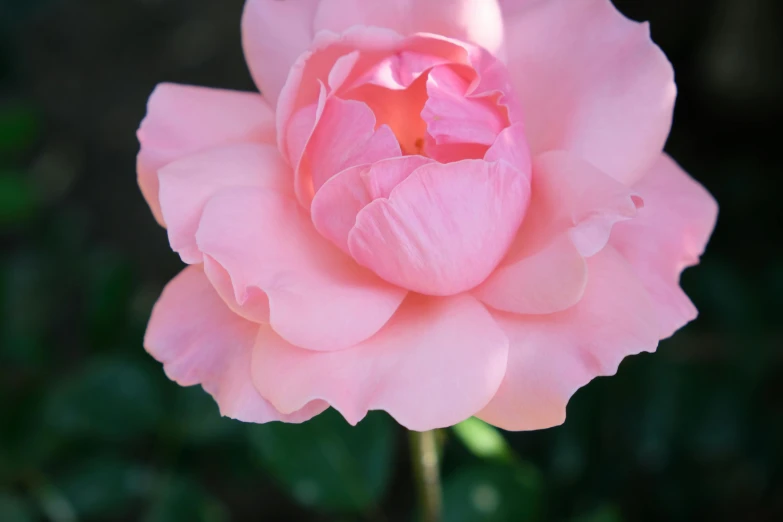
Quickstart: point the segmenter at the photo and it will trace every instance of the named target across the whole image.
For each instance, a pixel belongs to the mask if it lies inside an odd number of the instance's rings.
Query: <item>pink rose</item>
[[[613,374],[624,356],[650,350],[696,316],[697,311],[678,285],[681,270],[697,263],[714,226],[718,207],[709,194],[661,151],[670,129],[675,92],[671,65],[649,36],[647,25],[625,19],[608,0],[248,0],[242,24],[245,55],[261,94],[162,84],[151,95],[147,116],[139,131],[138,182],[157,220],[167,228],[171,246],[189,266],[169,283],[154,309],[145,340],[146,349],[164,365],[167,376],[183,385],[201,384],[217,400],[223,414],[248,422],[305,421],[331,405],[353,424],[374,408],[387,411],[406,427],[417,431],[452,425],[474,415],[504,429],[541,429],[563,422],[568,397],[596,376]]]

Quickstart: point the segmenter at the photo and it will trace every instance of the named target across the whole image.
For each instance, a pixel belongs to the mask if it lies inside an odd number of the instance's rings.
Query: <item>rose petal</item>
[[[484,156],[484,160],[490,162],[502,160],[506,161],[523,173],[531,174],[532,162],[529,149],[524,131],[524,127],[522,123],[515,123],[500,132]]]
[[[474,293],[485,303],[500,310],[528,314],[546,314],[564,310],[575,304],[581,298],[586,282],[585,264],[582,258],[592,256],[603,248],[615,223],[635,216],[640,200],[633,195],[632,191],[587,163],[567,153],[558,151],[543,154],[534,161],[531,201],[526,217],[503,263]]]
[[[324,29],[340,32],[357,25],[386,27],[405,35],[424,32],[447,36],[475,43],[497,54],[502,54],[503,38],[503,21],[496,0],[428,0],[424,2],[409,0],[389,0],[370,2],[363,0],[322,0],[314,24],[316,30]]]
[[[261,327],[253,357],[253,376],[263,395],[283,411],[296,411],[304,404],[323,399],[339,411],[352,424],[359,422],[369,410],[381,409],[387,411],[402,425],[413,430],[426,430],[453,425],[469,417],[482,408],[494,394],[505,371],[508,341],[492,320],[487,310],[469,295],[435,299],[413,296],[406,301],[388,324],[375,336],[356,346],[340,351],[316,353],[291,346],[269,328]]]
[[[433,161],[421,156],[403,156],[379,161],[370,165],[362,165],[344,170],[327,181],[316,194],[311,207],[311,214],[314,226],[322,235],[331,241],[345,252],[349,253],[348,236],[356,221],[356,216],[364,207],[377,198],[388,198],[393,188],[405,179],[417,168]]]
[[[302,54],[293,65],[282,89],[276,108],[276,122],[278,145],[281,151],[290,150],[287,141],[289,133],[288,126],[292,116],[305,107],[312,105],[322,105],[326,95],[332,95],[336,93],[326,90],[331,76],[334,87],[352,83],[374,64],[395,51],[403,41],[402,37],[394,31],[377,27],[362,27],[356,26],[339,35],[329,31],[319,32],[315,37],[308,51]],[[358,58],[354,53],[359,52]]]
[[[293,174],[290,168],[282,159],[276,147],[269,144],[242,143],[219,147],[179,159],[159,170],[160,188],[159,196],[162,214],[167,224],[171,248],[179,253],[185,263],[201,263],[203,259],[194,239],[204,206],[208,199],[221,189],[229,187],[253,186],[271,189],[286,194],[293,194]]]
[[[529,193],[527,177],[503,161],[488,163],[481,160],[467,160],[456,163],[423,165],[392,191],[388,199],[378,199],[366,206],[357,216],[355,226],[349,235],[348,243],[351,254],[362,265],[370,268],[382,278],[394,284],[429,295],[449,295],[470,289],[484,280],[503,257],[518,228],[527,207]]]
[[[532,255],[526,256],[512,263],[502,265],[484,282],[471,292],[484,303],[498,310],[522,314],[548,314],[568,309],[581,299],[587,282],[587,263],[566,234],[562,234],[553,239],[546,247]]]
[[[491,100],[484,98],[471,98],[466,96],[469,83],[448,66],[441,66],[431,69],[426,84],[428,98],[420,115],[427,124],[427,131],[434,139],[436,144],[472,143],[477,144],[492,145],[501,131],[507,126],[508,122],[499,109]]]
[[[259,94],[164,83],[157,86],[149,98],[147,114],[138,131],[138,137],[141,147],[137,160],[138,182],[144,196],[158,222],[165,226],[158,198],[159,185],[157,173],[160,168],[177,159],[219,145],[241,142],[274,143],[275,137],[274,112]]]
[[[203,255],[203,270],[218,294],[229,308],[236,314],[254,323],[269,323],[270,319],[269,300],[267,294],[262,290],[256,287],[248,287],[238,295],[230,275],[223,266],[208,255]]]
[[[661,51],[650,39],[648,26],[631,21],[620,14],[609,0],[553,0],[547,1],[509,0],[503,3],[509,68],[515,91],[525,110],[525,123],[534,155],[545,151],[559,149],[572,151],[586,159],[608,174],[628,185],[639,179],[656,160],[669,133],[676,91],[671,65]]]
[[[313,21],[320,0],[302,0],[290,1],[268,0],[247,0],[242,19],[242,41],[246,60],[256,84],[266,99],[275,105],[291,68],[299,56],[309,48],[314,36]]]
[[[575,391],[598,375],[613,375],[624,357],[644,351],[654,351],[657,345],[659,327],[649,295],[624,259],[610,246],[588,260],[589,281],[583,298],[573,308],[554,314],[533,316],[498,313],[492,315],[510,339],[508,366],[505,377],[496,395],[478,417],[501,428],[511,430],[527,430],[542,429],[561,424],[565,418],[566,404]]]
[[[215,398],[223,415],[247,422],[265,422],[279,420],[287,422],[303,422],[323,411],[328,406],[322,401],[309,401],[300,409],[282,415],[256,391],[250,373],[251,350],[259,328],[257,324],[246,321],[232,313],[216,294],[199,266],[190,266],[185,269],[167,285],[153,310],[144,343],[146,350],[163,364],[168,377],[184,387],[199,384]]]
[[[269,320],[275,331],[292,344],[314,350],[334,350],[352,346],[377,332],[390,318],[404,297],[406,292],[385,283],[366,270],[360,268],[316,232],[308,216],[293,199],[264,188],[223,189],[206,204],[196,237],[199,248],[227,272],[232,282],[237,303],[244,304],[250,291],[263,291],[269,299]]]
[[[610,242],[629,262],[652,296],[662,328],[660,338],[668,337],[697,316],[697,310],[679,286],[680,274],[684,268],[697,264],[715,226],[718,210],[717,204],[711,195],[667,155],[663,155],[652,169],[634,188],[645,199],[645,206],[633,220],[619,224],[613,229]]]
[[[311,182],[315,193],[332,176],[345,169],[356,165],[373,163],[388,158],[401,156],[400,146],[389,126],[382,126],[375,130],[376,120],[371,110],[366,104],[355,101],[345,101],[338,98],[330,98],[326,102],[323,112],[304,151],[297,175],[300,179],[299,183]]]

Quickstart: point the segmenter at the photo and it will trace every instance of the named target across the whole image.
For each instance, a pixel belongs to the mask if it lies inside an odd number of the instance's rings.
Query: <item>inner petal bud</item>
[[[403,288],[429,295],[452,295],[474,288],[488,277],[504,257],[524,217],[530,197],[530,160],[519,112],[504,76],[505,67],[487,52],[466,44],[420,35],[415,37],[416,48],[391,53],[369,64],[351,55],[340,64],[342,82],[334,82],[302,162],[311,172],[315,192],[310,209],[315,228],[347,254],[385,280]],[[431,51],[444,46],[457,47],[460,52],[450,52],[449,58],[420,51],[431,43]],[[396,154],[386,141],[397,141]]]

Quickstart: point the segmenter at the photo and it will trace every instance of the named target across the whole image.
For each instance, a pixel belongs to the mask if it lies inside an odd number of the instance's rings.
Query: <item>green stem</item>
[[[437,437],[436,430],[421,432],[410,431],[410,447],[414,477],[416,485],[419,509],[419,522],[440,522],[442,509],[441,488],[439,472],[439,459]]]

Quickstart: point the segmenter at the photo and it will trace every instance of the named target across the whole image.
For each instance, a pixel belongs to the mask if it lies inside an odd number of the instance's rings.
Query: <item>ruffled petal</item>
[[[306,135],[308,137],[319,120],[325,101],[346,83],[350,85],[365,71],[375,63],[392,53],[403,43],[403,37],[394,31],[377,27],[356,26],[339,35],[329,31],[321,31],[315,37],[309,50],[301,55],[292,66],[279,97],[276,109],[276,124],[278,145],[281,151],[289,151],[289,127],[294,116],[306,107],[317,107]],[[296,166],[298,159],[291,158],[291,166]]]
[[[404,426],[413,430],[426,430],[453,425],[473,415],[485,405],[494,394],[505,373],[508,341],[484,307],[469,295],[444,298],[430,298],[411,296],[382,330],[367,341],[346,350],[319,353],[292,347],[269,328],[261,327],[254,351],[252,369],[255,381],[261,393],[282,411],[297,411],[302,405],[321,399],[333,406],[352,424],[359,422],[369,410],[385,410]]]
[[[668,337],[697,316],[697,310],[679,286],[680,273],[687,267],[697,264],[715,227],[718,211],[717,204],[712,196],[667,155],[663,155],[652,169],[634,188],[645,199],[645,206],[633,220],[619,224],[613,229],[610,242],[629,262],[653,298],[662,329],[660,335],[661,339]]]
[[[478,417],[501,428],[511,430],[533,430],[546,428],[560,424],[565,420],[566,404],[575,392],[595,377],[614,374],[623,358],[644,351],[654,351],[657,345],[659,326],[650,296],[626,261],[610,246],[588,260],[589,280],[583,297],[578,304],[565,311],[547,315],[521,315],[498,313],[492,315],[510,339],[507,372],[497,394]]]
[[[645,173],[658,158],[669,133],[676,91],[672,67],[660,49],[651,41],[647,24],[640,24],[627,19],[615,9],[610,0],[508,0],[503,3],[509,70],[515,90],[525,111],[525,122],[534,155],[550,150],[562,149],[574,152],[625,184],[631,185]]]
[[[266,144],[243,143],[223,146],[185,157],[168,164],[159,171],[160,190],[159,195],[162,213],[167,225],[171,248],[179,253],[185,263],[201,263],[203,258],[196,244],[195,235],[204,206],[209,199],[221,189],[231,187],[262,187],[288,194],[293,194],[293,174],[289,166],[285,163],[274,145]]]
[[[168,377],[184,387],[199,384],[217,401],[223,415],[243,421],[260,423],[272,421],[303,422],[326,409],[327,405],[322,401],[309,401],[296,410],[283,415],[264,399],[254,387],[250,368],[252,348],[260,325],[246,321],[232,313],[216,294],[199,266],[189,266],[167,285],[153,310],[144,341],[145,349],[163,365]]]
[[[275,331],[292,344],[314,350],[334,350],[353,346],[374,334],[390,319],[407,292],[386,283],[358,266],[315,231],[308,216],[294,199],[266,189],[243,188],[222,190],[207,203],[196,236],[198,246],[203,253],[225,270],[231,280],[237,305],[245,305],[252,293],[262,291],[268,296],[269,320]]]
[[[411,290],[430,295],[449,295],[470,289],[483,281],[502,259],[515,235],[527,207],[530,192],[528,177],[504,161],[489,163],[482,160],[465,160],[457,163],[424,165],[416,170],[393,190],[388,199],[377,199],[360,211],[348,240],[350,252],[361,265],[368,267],[385,280]]]
[[[275,143],[275,119],[273,110],[259,94],[173,84],[159,84],[151,95],[148,104],[147,114],[138,131],[138,137],[141,147],[137,161],[138,184],[157,221],[165,226],[158,199],[159,185],[157,172],[160,168],[173,161],[194,153],[223,144],[242,142]]]
[[[584,290],[587,274],[583,258],[594,255],[605,246],[615,223],[633,218],[643,201],[633,191],[584,161],[566,152],[558,151],[541,155],[534,160],[531,202],[526,217],[506,257],[497,270],[474,292],[483,302],[499,310],[524,314],[546,314],[565,310],[579,301]]]
[[[508,121],[491,99],[466,97],[469,82],[455,72],[453,68],[446,66],[440,66],[430,70],[426,84],[428,98],[420,115],[427,124],[427,131],[437,144],[473,143],[491,146],[495,141],[499,133],[508,125]]]

